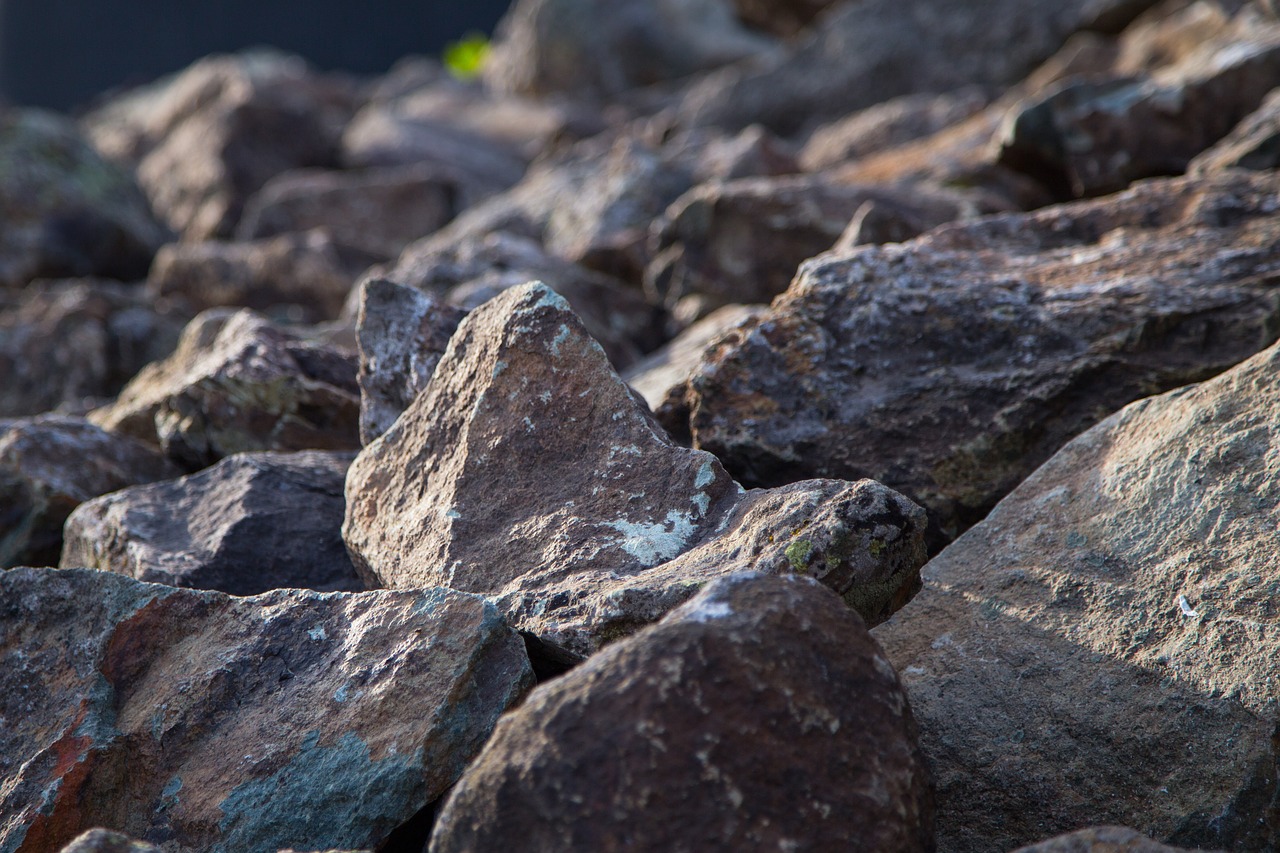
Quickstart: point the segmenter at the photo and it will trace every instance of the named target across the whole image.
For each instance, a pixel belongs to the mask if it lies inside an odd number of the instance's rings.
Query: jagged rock
[[[215,241],[168,244],[158,252],[147,281],[148,292],[156,299],[177,299],[194,311],[217,307],[244,307],[262,311],[276,311],[296,319],[313,322],[335,319],[341,311],[354,281],[371,259],[347,254],[322,230],[302,234],[289,234],[252,242],[227,242]]]
[[[826,589],[808,579],[741,575],[718,581],[654,627],[610,647],[566,675],[534,691],[527,702],[500,721],[493,738],[447,799],[427,848],[434,853],[515,849],[530,851],[877,850],[932,851],[932,795],[910,712],[900,682],[861,620]]]
[[[658,142],[664,155],[688,171],[694,184],[752,177],[766,177],[796,174],[802,170],[793,146],[760,126],[751,126],[733,135],[726,135],[717,129],[699,128],[667,134],[660,132]],[[650,125],[649,134],[655,129]]]
[[[250,598],[146,584],[112,573],[88,570],[13,569],[0,575],[0,703],[0,849],[17,852],[55,851],[89,828],[103,827],[176,848],[227,851],[372,847],[451,786],[486,739],[500,714],[530,687],[533,679],[521,640],[481,598],[441,589],[332,594],[286,589]]]
[[[659,617],[709,580],[740,569],[809,573],[835,588],[870,621],[879,621],[913,589],[923,550],[924,514],[918,507],[877,483],[807,482],[774,492],[743,493],[712,455],[677,446],[662,434],[562,298],[541,284],[512,288],[462,320],[427,387],[391,427],[359,455],[348,474],[344,539],[365,579],[393,587],[439,584],[496,597],[517,626],[576,653],[588,652]]]
[[[37,281],[0,299],[0,386],[0,417],[28,416],[54,410],[83,411],[115,395],[144,365],[170,354],[176,346],[183,322],[173,308],[147,299],[137,287],[104,280],[80,279],[61,281]]]
[[[359,309],[356,331],[360,357],[358,379],[361,397],[360,434],[361,444],[366,445],[384,433],[428,383],[453,333],[467,311],[443,303],[424,292],[383,279],[370,279],[360,284]]]
[[[309,343],[247,310],[203,312],[188,325],[173,356],[144,368],[112,404],[90,413],[90,420],[107,429],[162,447],[167,455],[185,465],[201,468],[233,453],[266,450],[352,450],[358,448],[359,394],[354,356],[337,349]]]
[[[1181,174],[1195,156],[1223,137],[1258,106],[1280,77],[1280,26],[1251,23],[1203,46],[1175,65],[1150,78],[1073,81],[1021,109],[1011,119],[1001,142],[1000,162],[1034,176],[1062,198],[1092,196],[1118,191],[1133,181],[1150,176]]]
[[[178,476],[180,472],[155,451],[131,439],[111,434],[77,418],[45,416],[27,420],[0,421],[0,569],[16,565],[56,565],[62,546],[64,520],[78,504],[117,489]]]
[[[161,848],[135,840],[126,835],[101,828],[96,828],[83,833],[61,849],[60,853],[162,853]]]
[[[682,400],[657,414],[674,434],[687,428],[695,445],[716,454],[738,480],[764,486],[811,477],[873,477],[925,504],[946,537],[972,524],[1069,439],[1133,399],[1212,376],[1274,341],[1280,316],[1273,283],[1280,266],[1280,175],[1237,172],[1200,180],[1181,179],[1145,182],[1117,197],[946,226],[904,245],[871,246],[810,261],[767,314],[711,347]]]
[[[1189,174],[1200,175],[1229,168],[1241,168],[1263,170],[1280,168],[1280,88],[1272,90],[1256,111],[1245,118],[1223,138],[1193,159],[1188,168]]]
[[[1185,848],[1175,848],[1156,842],[1133,830],[1122,827],[1104,826],[1079,830],[1020,848],[1012,853],[1179,853]]]
[[[749,26],[784,37],[793,36],[806,28],[825,10],[835,4],[835,0],[733,0],[733,4],[740,19]]]
[[[1244,850],[1273,850],[1277,844],[1277,684],[1280,674],[1276,603],[1280,586],[1275,555],[1280,547],[1280,482],[1273,473],[1280,450],[1280,347],[1272,347],[1215,379],[1132,404],[1072,441],[926,568],[925,590],[876,634],[904,678],[938,784],[939,848],[957,851],[1007,849],[1078,826],[1082,815],[1100,823],[1125,825],[1171,845]]]
[[[127,280],[143,277],[157,248],[169,238],[168,232],[154,218],[141,191],[130,175],[100,157],[67,119],[33,109],[0,111],[0,205],[5,221],[0,233],[0,288],[18,288],[39,277],[103,276]]]
[[[351,453],[300,452],[291,454],[261,453],[234,455],[196,474],[167,482],[126,488],[81,504],[67,519],[60,565],[118,572],[142,581],[246,595],[284,588],[304,588],[324,591],[364,589],[346,552],[340,533],[345,506],[343,491]]]
[[[499,91],[531,95],[563,94],[606,98],[634,88],[679,78],[755,55],[772,47],[772,41],[741,26],[728,0],[675,0],[608,2],[601,0],[519,0],[498,25],[496,38],[483,72],[486,81]]]

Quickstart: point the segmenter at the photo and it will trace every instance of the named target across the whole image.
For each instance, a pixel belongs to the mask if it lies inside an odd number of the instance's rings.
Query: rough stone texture
[[[1201,180],[1148,181],[1117,197],[942,227],[915,241],[826,256],[803,265],[796,281],[764,317],[712,346],[682,401],[658,415],[677,434],[686,423],[696,446],[716,454],[739,481],[767,485],[810,477],[873,477],[925,504],[946,536],[968,527],[1070,438],[1134,399],[1211,376],[1272,343],[1280,327],[1275,285],[1280,271],[1280,177],[1274,173],[1235,172]]]
[[[1244,119],[1225,137],[1193,159],[1187,171],[1191,174],[1204,174],[1229,168],[1242,168],[1260,170],[1280,168],[1280,87],[1271,91],[1259,108]]]
[[[104,827],[171,848],[225,851],[372,847],[451,786],[487,738],[499,714],[531,687],[532,677],[523,644],[490,604],[477,597],[439,589],[333,595],[286,589],[251,598],[145,584],[106,571],[13,569],[0,576],[0,849],[22,853],[55,851],[89,828]]]
[[[534,691],[526,703],[500,721],[493,738],[450,795],[439,818],[428,849],[434,853],[512,849],[532,851],[878,850],[921,851],[933,850],[931,793],[910,710],[898,679],[860,619],[827,590],[807,579],[744,575],[718,581],[655,627],[612,646],[561,678]]]
[[[945,91],[969,84],[1003,87],[1015,84],[1062,45],[1070,34],[1120,12],[1107,29],[1113,29],[1155,2],[1146,0],[1073,0],[1066,2],[1003,0],[976,5],[964,0],[865,0],[836,9],[786,51],[773,53],[764,62],[721,69],[687,89],[673,113],[680,126],[718,126],[733,131],[757,122],[787,137],[798,134],[894,97],[915,93]]]
[[[574,652],[585,652],[656,619],[708,580],[743,568],[811,574],[832,586],[873,622],[912,592],[923,556],[924,511],[877,483],[808,482],[780,491],[743,493],[712,455],[677,446],[656,426],[560,296],[539,284],[510,289],[462,320],[426,388],[388,430],[361,453],[348,473],[344,538],[363,577],[395,588],[438,584],[497,597],[517,626]]]
[[[1175,848],[1153,841],[1140,833],[1124,827],[1104,826],[1079,830],[1020,848],[1012,853],[1178,853],[1186,848]]]
[[[202,313],[187,326],[175,354],[142,370],[113,403],[91,413],[90,419],[104,428],[161,446],[172,459],[194,468],[203,467],[233,453],[266,450],[345,450],[358,448],[359,395],[354,357],[334,348],[308,343],[247,310],[235,311],[215,310]]]
[[[33,415],[58,409],[81,412],[115,395],[146,364],[169,355],[177,344],[183,321],[173,307],[151,301],[136,287],[103,280],[83,279],[62,281],[38,281],[0,298],[0,418]]]
[[[123,834],[99,828],[90,830],[77,837],[61,849],[60,853],[161,853],[161,848],[142,842],[138,842]]]
[[[354,281],[371,258],[346,255],[322,230],[301,234],[291,234],[250,242],[226,242],[216,241],[168,244],[158,252],[146,284],[153,298],[179,299],[194,312],[214,307],[242,307],[284,313],[292,319],[314,322],[335,319],[341,311]]]
[[[466,311],[443,303],[424,292],[383,279],[370,279],[360,284],[359,309],[356,331],[360,357],[358,379],[361,397],[360,428],[361,444],[366,445],[384,433],[428,383],[442,354]]]
[[[835,4],[835,0],[732,0],[739,19],[750,26],[783,37],[793,36],[806,28],[825,10]]]
[[[1193,157],[1220,139],[1258,106],[1280,77],[1280,26],[1252,23],[1202,46],[1180,62],[1147,79],[1117,79],[1070,82],[1012,116],[1002,141],[1001,162],[1032,175],[1061,197],[1095,196],[1118,191],[1139,178],[1183,173]]]
[[[56,565],[62,545],[63,523],[74,508],[83,501],[129,486],[178,476],[180,472],[155,451],[131,439],[106,432],[82,420],[65,417],[45,416],[27,420],[0,421],[0,568],[18,565]]]
[[[454,216],[459,201],[456,184],[431,166],[412,165],[368,170],[356,173],[304,170],[282,174],[271,180],[249,200],[236,234],[242,241],[323,228],[337,243],[385,260],[395,257],[412,241],[436,231]]]
[[[167,482],[126,488],[81,504],[67,519],[60,565],[118,572],[139,580],[172,586],[217,590],[236,595],[252,595],[280,588],[303,588],[325,591],[365,589],[348,556],[341,537],[345,476],[353,454],[312,452],[285,454],[268,453],[238,454],[196,474]]]
[[[486,81],[500,91],[532,95],[564,94],[607,97],[638,87],[675,79],[757,54],[773,45],[769,39],[748,30],[737,21],[727,0],[518,0],[498,26],[494,46],[483,72]]]
[[[733,135],[727,135],[717,129],[699,128],[671,133],[658,122],[648,124],[648,133],[643,137],[658,136],[655,142],[666,156],[689,172],[695,184],[752,177],[763,177],[795,174],[802,171],[793,146],[760,126],[751,126]]]
[[[168,232],[155,220],[140,189],[128,173],[103,160],[68,120],[48,113],[30,110],[10,110],[0,113],[0,205],[5,223],[0,232],[0,288],[21,287],[38,277],[99,275],[127,280],[143,277],[157,248],[168,239]]]
[[[1280,679],[1276,604],[1280,583],[1275,555],[1280,547],[1280,430],[1280,347],[1272,347],[1213,380],[1132,404],[1071,442],[1001,503],[991,515],[926,566],[925,591],[876,634],[904,678],[938,784],[940,850],[1003,850],[1076,827],[1083,814],[1100,823],[1125,825],[1171,845],[1271,851],[1280,841],[1277,751],[1280,716],[1275,685]]]

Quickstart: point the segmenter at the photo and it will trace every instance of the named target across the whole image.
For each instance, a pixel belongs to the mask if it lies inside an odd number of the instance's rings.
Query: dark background
[[[67,110],[90,101],[96,94],[118,86],[139,84],[180,69],[206,54],[268,44],[304,56],[320,69],[371,73],[384,71],[400,57],[409,54],[438,54],[444,45],[472,30],[489,33],[511,0],[202,0],[0,0],[0,98],[10,103]]]

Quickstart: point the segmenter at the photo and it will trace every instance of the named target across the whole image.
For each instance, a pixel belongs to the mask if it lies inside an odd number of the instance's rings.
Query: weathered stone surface
[[[810,261],[766,315],[710,348],[682,403],[658,415],[676,433],[684,412],[695,446],[711,451],[744,483],[769,485],[811,477],[873,477],[923,503],[950,536],[970,525],[1069,439],[1133,399],[1212,376],[1274,341],[1280,316],[1274,285],[1280,266],[1280,175],[1237,172],[1202,180],[1151,181],[1108,199],[942,227],[908,244],[867,247]]]
[[[242,307],[281,313],[293,319],[314,322],[334,319],[341,311],[356,277],[370,260],[369,256],[352,256],[343,252],[323,230],[300,234],[289,234],[252,242],[230,242],[214,241],[168,244],[158,252],[147,281],[148,292],[156,299],[177,299],[194,311],[217,307]]]
[[[1280,453],[1280,347],[1272,347],[1213,380],[1132,404],[1072,441],[1000,504],[991,515],[926,566],[925,590],[876,634],[904,678],[938,784],[940,850],[1010,849],[1088,820],[1127,826],[1168,844],[1241,850],[1273,850],[1280,840],[1277,817],[1278,639],[1280,480],[1274,473]]]
[[[77,418],[46,416],[27,420],[0,421],[0,568],[18,565],[56,565],[62,546],[63,523],[72,510],[83,501],[132,485],[176,477],[180,472],[154,450],[126,437],[113,435]]]
[[[60,853],[161,853],[161,849],[150,844],[136,841],[123,834],[99,828],[87,831],[74,839],[61,849]]]
[[[748,30],[737,21],[728,0],[630,0],[610,2],[603,0],[518,0],[499,25],[493,49],[484,67],[485,80],[500,91],[533,95],[563,93],[581,96],[607,97],[638,87],[683,77],[757,54],[773,45],[769,39]]]
[[[1124,827],[1104,826],[1079,830],[1020,848],[1012,853],[1177,853],[1185,849],[1172,847],[1153,841],[1140,833]]]
[[[743,493],[712,455],[677,446],[658,429],[561,297],[544,286],[534,284],[510,289],[462,320],[427,387],[391,427],[361,453],[348,474],[344,539],[365,578],[393,587],[441,584],[498,598],[517,626],[576,652],[585,652],[656,619],[711,579],[742,568],[811,574],[832,586],[874,622],[912,591],[923,556],[924,512],[878,483],[807,482],[776,492]]]
[[[696,128],[672,133],[659,122],[647,124],[647,134],[641,138],[657,136],[656,142],[665,156],[688,171],[695,184],[744,178],[789,175],[802,171],[794,146],[760,126],[750,126],[735,134],[727,135],[715,128]],[[639,126],[644,129],[645,123],[640,121]]]
[[[653,628],[610,647],[563,677],[534,691],[526,703],[500,721],[493,738],[450,795],[428,846],[432,853],[518,849],[530,851],[877,850],[932,851],[932,797],[910,710],[899,681],[860,619],[827,590],[808,579],[741,575],[716,582]]]
[[[1280,88],[1272,90],[1255,112],[1245,118],[1223,138],[1193,159],[1188,168],[1190,174],[1204,174],[1228,168],[1241,168],[1261,170],[1280,168]]]
[[[203,467],[233,453],[266,450],[345,450],[358,448],[359,395],[354,356],[336,349],[309,343],[247,310],[215,310],[202,313],[187,326],[175,354],[142,370],[113,403],[92,412],[89,419],[106,429],[160,445],[170,457],[190,467]]]
[[[1000,161],[1037,178],[1061,197],[1095,196],[1117,191],[1140,178],[1183,173],[1193,157],[1217,141],[1256,108],[1280,77],[1280,24],[1233,30],[1228,36],[1202,46],[1179,63],[1148,79],[1125,78],[1071,82],[1012,115],[1001,143]]]
[[[0,848],[18,853],[55,851],[89,828],[105,827],[169,847],[219,851],[372,847],[450,786],[486,740],[499,714],[521,696],[533,681],[523,645],[490,604],[477,597],[440,589],[336,594],[282,590],[250,598],[152,585],[102,571],[14,569],[0,575],[0,805]]]
[[[807,27],[826,9],[834,5],[835,0],[733,0],[733,4],[739,18],[751,27],[785,37],[793,36]]]
[[[30,110],[11,110],[0,113],[0,203],[5,223],[0,232],[0,287],[21,287],[37,277],[104,276],[128,280],[143,277],[155,251],[168,237],[168,232],[154,218],[141,191],[130,176],[98,155],[70,121],[52,114]]]
[[[37,281],[0,299],[0,417],[28,416],[55,410],[84,411],[115,395],[145,365],[174,351],[184,320],[172,307],[151,301],[137,287],[104,280],[80,279],[61,281]]]
[[[194,475],[170,481],[123,489],[81,504],[67,519],[60,565],[117,572],[144,581],[182,587],[217,590],[236,595],[252,595],[280,588],[303,588],[324,591],[365,589],[347,554],[341,537],[345,476],[353,454],[309,451],[289,454],[259,453],[234,455]]]

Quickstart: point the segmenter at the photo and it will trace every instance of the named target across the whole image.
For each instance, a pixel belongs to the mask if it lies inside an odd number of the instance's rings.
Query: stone
[[[655,125],[648,126],[649,136],[657,136],[656,143],[666,157],[686,170],[691,175],[694,184],[754,177],[767,177],[797,174],[802,171],[794,146],[759,125],[750,126],[733,135],[726,135],[714,128],[697,128],[668,134],[658,123],[658,133],[654,134]]]
[[[216,307],[244,307],[304,322],[318,322],[337,318],[358,275],[369,264],[370,258],[345,252],[322,230],[242,242],[205,241],[168,244],[158,252],[147,281],[147,292],[155,299],[180,300],[192,313]]]
[[[467,312],[444,303],[421,291],[384,279],[376,278],[361,282],[356,332],[360,356],[358,378],[361,399],[360,422],[361,445],[367,445],[384,433],[428,383],[453,333]]]
[[[346,472],[353,454],[306,451],[295,453],[250,453],[233,455],[196,474],[164,482],[125,488],[80,504],[66,521],[60,565],[112,571],[143,581],[178,587],[217,590],[235,595],[252,595],[282,588],[357,591],[366,588],[356,574],[341,538]]]
[[[535,690],[526,702],[500,721],[491,741],[448,797],[430,840],[430,853],[516,849],[531,851],[873,850],[932,851],[932,798],[910,711],[898,678],[858,617],[812,579],[747,575],[718,580],[658,624],[605,650],[566,675]]]
[[[1135,180],[1153,176],[1182,174],[1195,156],[1226,135],[1240,121],[1255,110],[1280,77],[1280,26],[1251,23],[1205,45],[1152,78],[1118,78],[1069,82],[1011,115],[1001,141],[1000,162],[1033,176],[1061,198],[1096,196],[1119,191]]]
[[[99,828],[90,830],[78,836],[61,849],[60,853],[161,853],[161,848],[142,842],[137,841],[124,834]]]
[[[734,0],[734,6],[738,17],[750,27],[782,37],[792,37],[809,26],[827,9],[835,4],[835,0]]]
[[[1133,403],[1073,440],[1001,502],[994,512],[926,566],[924,592],[875,633],[904,679],[938,786],[939,848],[958,851],[1008,849],[1078,827],[1082,814],[1099,823],[1123,825],[1169,845],[1236,850],[1272,850],[1280,840],[1277,817],[1277,683],[1280,679],[1277,621],[1280,483],[1273,473],[1280,447],[1276,416],[1280,406],[1280,346],[1274,346],[1211,380]]]
[[[493,47],[483,71],[485,81],[499,91],[536,96],[563,94],[581,98],[608,98],[635,88],[686,77],[696,72],[744,59],[771,48],[772,41],[743,27],[735,18],[732,5],[726,0],[676,0],[608,2],[601,0],[518,0],[498,25]]]
[[[6,110],[0,113],[0,206],[4,211],[4,228],[0,230],[0,288],[21,288],[36,278],[102,276],[130,281],[144,276],[155,252],[169,237],[167,230],[156,221],[139,187],[127,172],[102,159],[68,119],[37,110]]]
[[[0,574],[0,779],[0,849],[21,853],[57,850],[88,829],[102,827],[169,848],[213,851],[371,849],[452,785],[489,735],[499,715],[533,686],[523,642],[480,597],[439,589],[338,594],[285,589],[250,598],[146,584],[107,571],[18,568]]]
[[[982,518],[994,504],[1071,438],[1134,399],[1213,376],[1276,340],[1279,307],[1272,287],[1280,238],[1280,175],[1236,172],[1200,179],[1146,181],[1115,197],[944,226],[906,244],[869,246],[809,261],[768,313],[711,346],[679,403],[658,412],[659,421],[720,458],[735,478],[749,485],[776,485],[809,477],[874,478],[922,503],[934,517],[934,548]]]
[[[408,244],[439,229],[457,213],[457,184],[430,166],[413,165],[352,172],[304,170],[282,174],[272,179],[249,200],[237,231],[237,239],[247,241],[321,228],[337,243],[384,261],[396,257]]]
[[[583,655],[660,617],[711,579],[742,569],[813,575],[831,586],[873,623],[910,595],[924,557],[924,511],[876,482],[809,481],[776,491],[743,493],[712,455],[676,445],[658,428],[562,298],[541,284],[509,289],[461,321],[427,386],[390,428],[361,452],[348,473],[344,539],[365,581],[394,588],[439,585],[492,596],[516,626],[555,646]]]
[[[106,429],[161,447],[169,457],[190,468],[204,467],[230,454],[250,451],[353,450],[358,448],[359,397],[354,356],[332,347],[310,343],[247,310],[217,309],[200,314],[185,328],[178,348],[169,358],[146,367],[125,388],[116,401],[89,414],[90,420]]]
[[[1156,842],[1133,830],[1122,827],[1106,826],[1084,829],[1062,835],[1021,848],[1012,853],[1178,853],[1186,848],[1175,848]]]
[[[76,279],[57,281],[36,281],[21,290],[0,295],[0,404],[0,417],[21,417],[52,411],[83,412],[113,397],[146,364],[169,355],[176,346],[184,320],[174,306],[152,301],[138,287],[100,279]]]
[[[19,420],[0,420],[0,569],[20,565],[56,565],[63,543],[63,523],[75,507],[85,501],[125,487],[177,477],[180,472],[154,450],[127,437],[112,435],[78,418],[51,416]]]
[[[1222,139],[1195,157],[1188,166],[1188,174],[1200,175],[1229,168],[1239,168],[1263,170],[1280,168],[1280,88],[1272,90],[1255,111],[1246,117]]]

